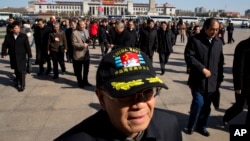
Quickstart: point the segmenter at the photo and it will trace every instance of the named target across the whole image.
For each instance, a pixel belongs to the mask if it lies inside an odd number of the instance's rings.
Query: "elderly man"
[[[110,43],[109,47],[113,49],[112,50],[119,48],[131,46],[131,37],[128,31],[128,30],[125,29],[125,23],[118,21],[117,21],[115,25],[115,28],[113,29],[111,29],[110,37],[109,39]]]
[[[223,67],[224,59],[222,49],[223,45],[221,41],[217,36],[219,29],[219,23],[215,18],[210,18],[205,21],[202,29],[200,33],[190,38],[186,46],[185,53],[185,60],[188,66],[190,66],[190,70],[188,84],[191,90],[193,98],[192,103],[190,109],[190,115],[186,131],[188,134],[192,134],[195,125],[196,123],[196,131],[200,133],[205,136],[209,136],[210,134],[206,129],[207,124],[209,117],[211,109],[210,107],[212,99],[217,87],[219,87],[223,79]]]
[[[96,84],[96,94],[99,100],[102,109],[73,128],[56,139],[54,141],[131,141],[181,141],[182,138],[177,119],[166,111],[154,108],[157,95],[159,95],[161,88],[167,88],[163,81],[158,78],[152,66],[149,58],[142,52],[131,47],[119,48],[104,56],[97,71]]]
[[[88,77],[90,61],[90,56],[89,52],[88,45],[90,41],[89,38],[89,33],[87,29],[86,31],[86,21],[84,20],[80,20],[78,23],[78,29],[73,31],[72,33],[72,37],[73,55],[73,67],[75,76],[76,76],[79,87],[82,88],[85,86],[91,86],[93,85],[88,82]]]

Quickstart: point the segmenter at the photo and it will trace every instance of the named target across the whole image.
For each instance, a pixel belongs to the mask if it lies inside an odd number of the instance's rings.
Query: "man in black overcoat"
[[[18,91],[23,91],[25,88],[25,81],[26,69],[27,69],[26,65],[27,61],[27,57],[30,58],[32,57],[31,51],[27,35],[20,32],[20,25],[18,22],[14,22],[12,25],[12,31],[11,33],[6,35],[4,42],[4,46],[2,48],[2,58],[6,58],[7,54],[8,56],[9,54],[10,60],[11,69],[15,69],[14,70],[16,77],[16,82],[15,86],[17,87]]]

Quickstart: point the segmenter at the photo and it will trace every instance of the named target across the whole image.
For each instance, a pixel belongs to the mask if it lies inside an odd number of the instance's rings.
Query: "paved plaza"
[[[78,87],[71,63],[66,63],[67,74],[63,75],[59,75],[59,79],[52,79],[53,74],[49,75],[37,76],[38,66],[34,64],[32,74],[27,74],[26,79],[26,87],[25,91],[20,93],[14,88],[13,75],[13,70],[10,69],[9,60],[0,58],[0,63],[0,141],[51,141],[64,132],[94,113],[100,108],[95,93],[95,87],[87,87],[83,89]],[[158,54],[154,54],[153,63],[154,67],[158,74],[168,86],[170,90],[162,90],[161,94],[157,99],[156,106],[160,108],[165,109],[178,117],[181,130],[185,127],[187,123],[189,115],[189,110],[192,98],[190,90],[187,85],[188,74],[186,74],[186,67],[183,55],[185,44],[180,43],[178,36],[177,45],[174,46],[174,53],[171,54],[169,62],[166,67],[167,69],[165,75],[161,76]],[[250,29],[236,29],[234,33],[235,43],[231,44],[227,44],[223,47],[225,60],[224,71],[224,81],[221,88],[220,110],[215,110],[212,105],[211,117],[208,126],[208,131],[212,134],[207,138],[195,132],[191,135],[187,135],[183,132],[183,141],[229,141],[229,129],[222,126],[222,117],[226,109],[230,107],[234,101],[234,96],[231,70],[232,66],[233,56],[234,49],[238,42],[250,36]],[[90,45],[91,62],[90,63],[89,82],[95,85],[95,77],[97,68],[101,57],[100,48],[93,49]],[[246,109],[240,115],[233,119],[230,123],[243,123],[246,115]],[[33,61],[35,57],[35,48],[32,46]],[[3,39],[0,39],[1,46]],[[224,40],[227,41],[226,35]]]

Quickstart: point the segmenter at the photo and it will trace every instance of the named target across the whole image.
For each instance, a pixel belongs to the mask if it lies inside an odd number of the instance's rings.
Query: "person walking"
[[[248,109],[248,110],[245,122],[246,127],[250,128],[250,111],[249,113],[250,105],[250,65],[249,67],[250,61],[250,38],[247,39],[242,41],[236,46],[234,54],[233,67],[232,66],[233,74],[233,81],[235,97],[236,102],[229,108],[226,111],[223,117],[223,125],[227,125],[229,121],[239,114],[239,113],[242,112],[247,99]]]
[[[206,129],[211,109],[210,107],[212,98],[214,93],[215,93],[216,89],[220,85],[223,80],[223,65],[224,61],[222,49],[223,45],[221,41],[217,36],[219,29],[219,22],[214,18],[210,18],[205,21],[202,29],[200,34],[196,35],[189,39],[185,49],[184,55],[186,63],[190,66],[190,70],[188,82],[189,87],[190,87],[193,99],[190,108],[190,114],[186,130],[184,131],[188,134],[192,134],[196,123],[196,131],[205,136],[209,136],[210,134]]]
[[[63,75],[66,71],[66,69],[64,59],[64,53],[66,53],[67,49],[67,42],[66,37],[64,31],[60,29],[60,23],[57,23],[57,22],[53,24],[53,31],[54,32],[50,33],[48,43],[48,54],[52,57],[53,67],[53,72],[54,74],[53,79],[57,79],[59,76],[58,68],[58,64],[59,62]]]
[[[99,26],[97,25],[97,21],[95,20],[93,20],[90,25],[90,33],[89,31],[90,35],[91,39],[92,39],[93,45],[93,49],[95,49],[96,42],[98,35],[98,30]]]
[[[42,19],[38,19],[38,26],[34,34],[35,42],[38,55],[39,69],[38,75],[42,75],[44,72],[44,66],[43,66],[45,62],[47,63],[47,67],[46,74],[49,74],[51,71],[51,62],[50,55],[48,55],[48,48],[47,50],[48,44],[49,35],[52,31],[52,30],[49,26],[45,25],[45,21]]]
[[[14,71],[16,78],[15,86],[19,92],[20,92],[24,91],[25,87],[25,81],[26,73],[27,65],[26,67],[27,60],[27,56],[29,59],[32,58],[32,55],[28,38],[26,34],[20,32],[21,30],[21,26],[19,22],[13,22],[12,24],[11,33],[7,34],[5,37],[4,41],[4,45],[2,48],[2,58],[6,58],[7,54],[8,56],[9,54],[10,60],[11,69],[14,69]]]
[[[173,46],[175,42],[175,37],[170,28],[171,27],[170,23],[168,26],[166,22],[161,22],[161,26],[159,30],[158,31],[158,36],[157,34],[158,40],[158,45],[157,52],[159,53],[159,57],[161,70],[161,75],[164,75],[165,71],[165,66],[168,62],[170,54],[173,52]]]
[[[154,21],[155,20],[149,19],[147,22],[147,26],[141,30],[140,29],[139,38],[139,47],[141,51],[145,52],[152,61],[153,61],[153,55],[155,51],[157,51],[158,46],[158,42],[157,31],[154,27],[155,26]]]
[[[80,88],[83,88],[85,86],[93,86],[88,81],[89,66],[90,62],[90,58],[88,46],[89,42],[90,42],[89,37],[89,33],[87,29],[86,31],[86,23],[84,20],[80,20],[78,23],[78,29],[73,31],[72,36],[73,54],[73,63],[74,73],[77,79],[78,84]]]
[[[103,57],[106,53],[107,55],[109,42],[108,40],[109,36],[109,32],[108,21],[107,19],[103,19],[99,28],[99,36],[98,34],[99,38],[99,42],[101,47],[101,53]]]
[[[233,37],[234,27],[233,23],[229,23],[228,27],[227,25],[228,38],[228,42],[227,43],[229,44],[235,41]]]

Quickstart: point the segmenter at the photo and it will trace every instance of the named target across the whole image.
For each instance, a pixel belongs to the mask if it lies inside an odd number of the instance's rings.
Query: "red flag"
[[[46,2],[46,0],[39,0],[39,2],[44,3],[42,2]]]

